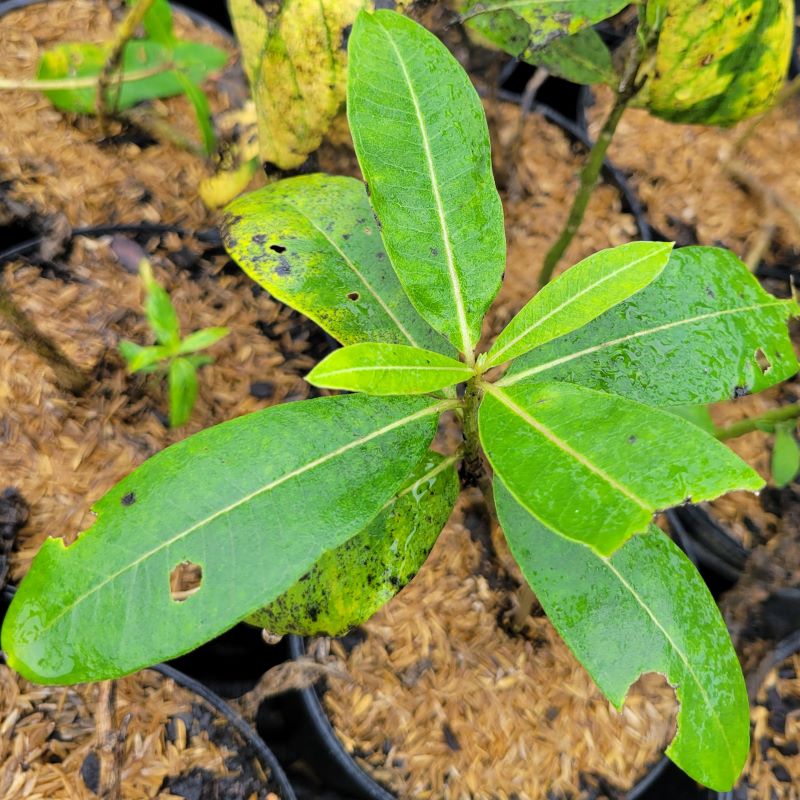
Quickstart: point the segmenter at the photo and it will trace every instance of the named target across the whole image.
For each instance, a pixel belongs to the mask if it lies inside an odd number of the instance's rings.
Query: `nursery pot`
[[[316,771],[329,785],[358,800],[401,800],[365,772],[347,751],[337,735],[321,702],[325,689],[323,682],[303,688],[296,692],[298,714],[302,716],[302,725],[307,732],[307,748],[304,754],[314,766]],[[644,800],[649,792],[659,781],[671,762],[663,756],[626,795],[627,800]],[[288,642],[290,656],[294,660],[304,658],[306,651],[303,637],[291,636]]]

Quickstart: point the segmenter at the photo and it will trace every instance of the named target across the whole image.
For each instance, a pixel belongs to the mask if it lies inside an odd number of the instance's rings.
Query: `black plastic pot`
[[[355,800],[399,800],[394,795],[365,772],[347,751],[337,736],[321,702],[324,686],[318,684],[313,687],[307,687],[297,692],[297,711],[303,718],[301,724],[306,732],[306,751],[304,755],[313,765],[317,773],[331,785]],[[646,800],[659,782],[670,764],[665,756],[636,784],[626,796],[626,800]],[[289,650],[292,660],[302,658],[305,654],[305,643],[301,637],[291,636],[289,640]]]
[[[764,658],[756,670],[747,678],[747,690],[751,705],[754,703],[760,688],[773,668],[794,654],[800,652],[800,628],[792,634],[778,643],[774,650]],[[737,794],[735,787],[732,791],[715,794],[716,800],[736,800]]]

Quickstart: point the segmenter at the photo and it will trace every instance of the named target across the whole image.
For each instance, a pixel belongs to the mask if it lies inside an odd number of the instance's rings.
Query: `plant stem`
[[[0,90],[59,91],[57,90],[92,88],[98,85],[101,76],[78,77],[48,80],[44,79],[23,79],[19,80],[0,78]],[[129,72],[119,77],[120,82],[129,82],[144,79],[174,69],[173,64],[162,64],[154,67]]]
[[[554,270],[575,236],[582,222],[592,194],[598,180],[607,152],[619,123],[626,109],[641,88],[641,84],[635,80],[644,56],[644,48],[635,38],[630,44],[630,50],[625,63],[613,106],[606,119],[597,140],[594,144],[580,175],[580,185],[572,206],[566,223],[559,237],[547,253],[539,278],[539,287],[546,285],[552,278]]]
[[[55,373],[56,381],[63,389],[75,395],[81,395],[89,383],[89,378],[49,337],[42,333],[24,311],[19,307],[5,288],[0,285],[0,316],[5,317],[22,343],[39,356],[48,362]]]
[[[714,433],[716,438],[723,441],[738,437],[771,425],[800,417],[800,404],[793,404],[765,412],[757,416],[741,420],[726,427],[716,429]]]
[[[108,102],[108,90],[115,72],[120,70],[125,46],[134,35],[138,26],[143,20],[145,15],[153,4],[154,0],[137,0],[118,27],[110,49],[109,55],[97,82],[97,112],[102,124],[113,111]]]

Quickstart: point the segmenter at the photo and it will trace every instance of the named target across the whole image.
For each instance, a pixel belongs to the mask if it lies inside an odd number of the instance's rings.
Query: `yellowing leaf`
[[[647,84],[636,101],[655,115],[675,122],[728,125],[765,111],[772,104],[786,73],[792,48],[794,5],[793,0],[668,0],[661,5],[667,13],[660,31],[655,57],[646,67]]]

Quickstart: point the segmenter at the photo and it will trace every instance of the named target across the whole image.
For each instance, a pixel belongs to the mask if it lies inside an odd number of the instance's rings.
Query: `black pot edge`
[[[343,778],[342,784],[337,788],[353,793],[358,800],[399,800],[379,784],[364,771],[347,751],[337,736],[320,700],[317,690],[314,685],[298,690],[301,708],[306,717],[306,727],[313,738],[328,770],[321,770],[330,775],[331,768],[335,768]],[[640,800],[659,780],[671,761],[664,755],[625,796],[626,800]],[[290,636],[288,642],[290,657],[295,660],[305,655],[305,644],[302,637]]]
[[[283,769],[275,756],[255,729],[248,724],[240,714],[218,695],[202,683],[169,665],[161,663],[149,668],[174,681],[179,685],[198,696],[217,711],[242,738],[268,770],[271,782],[277,786],[280,793],[280,800],[298,800]],[[8,584],[0,592],[4,605],[12,600],[16,591],[16,586]],[[5,608],[0,613],[0,623],[5,614]]]
[[[770,653],[764,658],[756,669],[747,679],[747,692],[751,706],[761,686],[771,670],[791,655],[800,651],[800,628],[792,634],[780,641]],[[719,792],[713,795],[717,800],[735,800],[734,790],[726,792]]]

